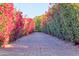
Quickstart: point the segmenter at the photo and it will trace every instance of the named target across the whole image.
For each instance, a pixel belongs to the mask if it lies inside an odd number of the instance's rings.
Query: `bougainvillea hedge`
[[[0,44],[2,47],[6,47],[6,46],[9,42],[12,42],[15,41],[18,38],[27,34],[26,33],[28,33],[28,34],[34,30],[35,27],[35,23],[34,22],[33,19],[30,18],[23,18],[23,16],[21,11],[18,11],[14,8],[14,5],[12,3],[0,3]],[[29,24],[25,24],[25,23],[29,23]],[[24,32],[27,32],[24,34]],[[26,22],[25,20],[27,20]],[[31,26],[31,25],[33,25]],[[27,27],[29,27],[27,28]],[[27,29],[29,29],[27,30]]]

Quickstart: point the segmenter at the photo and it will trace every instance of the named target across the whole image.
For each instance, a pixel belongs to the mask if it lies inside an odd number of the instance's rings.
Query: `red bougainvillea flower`
[[[2,6],[0,6],[0,13],[3,9]]]
[[[29,33],[33,31],[35,27],[35,21],[34,23],[33,19],[29,18],[23,18],[22,12],[20,11],[18,11],[14,10],[14,7],[12,3],[2,3],[4,4],[0,5],[0,13],[1,11],[0,16],[0,23],[2,27],[2,29],[5,29],[3,30],[2,30],[0,34],[0,38],[3,37],[5,38],[0,40],[4,40],[3,41],[3,43],[1,47],[5,48],[10,47],[12,46],[8,45],[9,42],[12,36],[13,40],[17,39],[17,37],[18,37],[24,32]],[[24,28],[25,28],[25,29],[24,30]],[[0,41],[0,42],[1,42],[2,41]]]
[[[4,35],[2,34],[4,33],[0,32],[0,38]]]
[[[11,3],[3,3],[4,7],[4,8],[8,9],[9,7],[9,10],[13,10],[14,8],[13,9],[13,4]]]
[[[28,32],[32,32],[34,30],[35,26],[35,21],[34,23],[33,19],[31,19],[28,30]]]
[[[29,18],[24,18],[25,23],[24,21],[24,27],[26,30],[27,35],[34,30],[35,26],[35,21],[34,23],[33,19]]]
[[[8,43],[10,39],[9,34],[10,36],[10,33],[13,29],[14,28],[13,17],[14,13],[13,15],[14,10],[13,5],[12,3],[4,3],[2,4],[3,8],[3,13],[2,11],[3,15],[4,16],[0,15],[1,16],[0,19],[1,20],[0,23],[4,21],[4,24],[2,24],[6,26],[2,27],[5,28],[4,37],[5,39],[3,41],[2,47],[8,47]],[[0,10],[2,10],[1,7]],[[2,20],[2,18],[3,18],[3,19]],[[5,22],[5,20],[6,20],[6,21]],[[5,25],[5,24],[6,24],[7,25]]]

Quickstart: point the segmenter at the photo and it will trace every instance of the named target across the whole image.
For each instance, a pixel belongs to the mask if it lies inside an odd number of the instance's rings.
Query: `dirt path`
[[[33,33],[27,36],[21,38],[16,41],[17,42],[15,42],[11,44],[15,47],[11,48],[5,48],[7,49],[0,48],[0,55],[7,56],[12,56],[10,55],[15,56],[19,56],[17,55],[22,56],[24,56],[22,55],[27,56],[65,56],[63,55],[67,56],[74,55],[79,55],[79,48],[75,46],[74,46],[70,43],[65,42],[60,40],[55,37],[53,37],[49,35],[42,33],[41,33],[35,32],[37,33]]]

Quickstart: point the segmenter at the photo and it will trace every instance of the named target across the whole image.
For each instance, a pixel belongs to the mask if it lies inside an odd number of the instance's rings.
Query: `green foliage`
[[[79,7],[78,9],[79,4],[75,5],[77,4],[60,4],[60,10],[57,10],[58,7],[55,7],[55,9],[56,13],[55,11],[52,17],[52,14],[50,19],[49,17],[50,21],[48,21],[46,26],[44,28],[44,32],[47,32],[51,34],[52,35],[56,36],[60,38],[62,38],[68,41],[77,42],[79,42],[79,9],[78,11]],[[58,6],[56,3],[55,6]],[[60,11],[60,13],[57,12]],[[48,27],[50,28],[47,28]]]
[[[36,27],[35,26],[35,31],[40,32],[42,31],[41,25],[41,21],[40,16],[37,16],[33,19],[35,19]]]

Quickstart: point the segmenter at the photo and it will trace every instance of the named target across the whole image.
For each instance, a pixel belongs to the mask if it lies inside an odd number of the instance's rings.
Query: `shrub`
[[[56,4],[52,7],[52,11],[53,10],[55,11],[51,13],[54,13],[51,15],[50,16],[48,19],[50,20],[47,22],[45,27],[44,28],[44,32],[52,33],[50,34],[58,37],[61,38],[62,38],[68,41],[77,42],[79,42],[79,19],[78,21],[79,17],[79,9],[78,11],[79,7],[78,8],[79,4]],[[60,10],[59,8],[60,6]],[[51,17],[51,18],[50,19],[50,17]],[[47,28],[48,27],[50,28]]]

